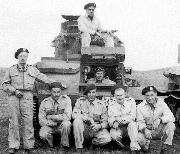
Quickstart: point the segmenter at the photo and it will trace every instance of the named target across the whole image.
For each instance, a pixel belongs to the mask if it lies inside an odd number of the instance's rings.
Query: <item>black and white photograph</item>
[[[180,154],[180,0],[175,0],[51,0],[0,0],[0,154]]]

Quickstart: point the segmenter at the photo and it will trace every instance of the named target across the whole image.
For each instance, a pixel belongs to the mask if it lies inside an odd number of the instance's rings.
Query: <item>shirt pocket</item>
[[[26,74],[25,83],[30,85],[34,85],[35,77],[35,75],[33,73],[29,72]]]
[[[20,74],[16,71],[15,72],[11,72],[11,80],[12,84],[20,84],[21,82]]]

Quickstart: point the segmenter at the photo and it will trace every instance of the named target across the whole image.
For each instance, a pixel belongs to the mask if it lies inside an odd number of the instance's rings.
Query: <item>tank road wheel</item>
[[[34,131],[35,143],[35,147],[41,147],[43,145],[43,141],[40,139],[39,132],[40,128],[38,115],[39,111],[39,101],[37,96],[34,96],[33,99],[33,121]]]

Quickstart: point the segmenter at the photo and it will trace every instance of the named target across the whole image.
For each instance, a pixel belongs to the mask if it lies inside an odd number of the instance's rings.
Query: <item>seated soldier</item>
[[[131,141],[130,143],[131,153],[140,153],[140,147],[137,140],[138,135],[138,131],[136,121],[135,123],[136,113],[136,103],[134,99],[129,97],[126,97],[125,93],[126,87],[117,84],[113,87],[112,88],[112,94],[115,96],[109,100],[108,111],[108,118],[109,126],[111,127],[110,132],[110,133],[112,140],[116,141],[116,142],[119,146],[123,148],[124,146],[121,141],[122,139],[122,137],[129,136],[129,137]]]
[[[50,88],[51,92],[51,96],[43,100],[40,106],[39,111],[39,122],[41,126],[40,133],[39,133],[41,138],[48,141],[50,147],[53,147],[53,134],[58,133],[62,134],[61,135],[61,142],[62,148],[63,148],[67,149],[69,146],[69,136],[71,128],[71,121],[70,123],[72,111],[71,100],[67,95],[62,95],[61,92],[62,87],[61,83],[55,82],[51,84]]]
[[[159,138],[163,142],[163,146],[161,148],[161,153],[165,152],[169,153],[170,147],[172,144],[173,137],[175,128],[175,124],[173,123],[175,119],[171,111],[167,105],[163,100],[163,99],[157,97],[157,91],[155,87],[153,86],[147,86],[149,87],[145,87],[142,91],[142,95],[146,95],[144,101],[137,106],[137,120],[139,132],[138,135],[138,141],[140,145],[144,151],[148,151],[150,142],[150,140]]]
[[[86,11],[86,15],[82,16],[81,15],[78,19],[78,27],[81,33],[82,43],[82,47],[89,47],[92,39],[92,41],[100,40],[103,40],[105,44],[105,46],[110,47],[114,47],[114,43],[113,36],[112,32],[102,31],[101,25],[98,19],[95,17],[94,13],[95,7],[96,9],[96,4],[94,3],[89,3],[85,5],[84,8]]]
[[[106,79],[104,78],[105,72],[104,68],[100,67],[97,67],[96,71],[95,76],[94,78],[89,79],[87,83],[90,84],[99,84],[97,83],[102,84],[100,83],[107,84],[117,84],[115,82],[109,79]]]
[[[96,96],[96,87],[94,84],[90,84],[84,91],[84,95],[86,95],[86,97],[82,97],[78,99],[73,110],[72,118],[74,119],[73,126],[75,142],[75,145],[78,152],[82,152],[81,151],[83,147],[84,139],[92,139],[92,144],[97,145],[103,146],[104,145],[111,141],[111,138],[109,133],[107,129],[108,125],[107,116],[107,110],[105,106],[102,101],[97,99]]]

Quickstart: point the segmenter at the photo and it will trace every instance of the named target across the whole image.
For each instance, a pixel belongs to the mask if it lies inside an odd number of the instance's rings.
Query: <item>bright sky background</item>
[[[50,45],[55,36],[57,36],[60,31],[60,25],[61,21],[65,21],[61,17],[62,14],[75,15],[85,14],[85,12],[83,8],[85,3],[92,2],[97,3],[96,14],[105,29],[118,29],[117,35],[124,42],[126,49],[126,66],[129,66],[136,70],[147,70],[177,65],[178,45],[180,42],[180,0],[93,0],[95,1],[89,0],[0,0],[0,67],[8,67],[16,63],[14,57],[14,53],[18,48],[23,47],[29,49],[30,53],[28,63],[32,64],[39,61],[41,57],[54,56],[54,49]]]

